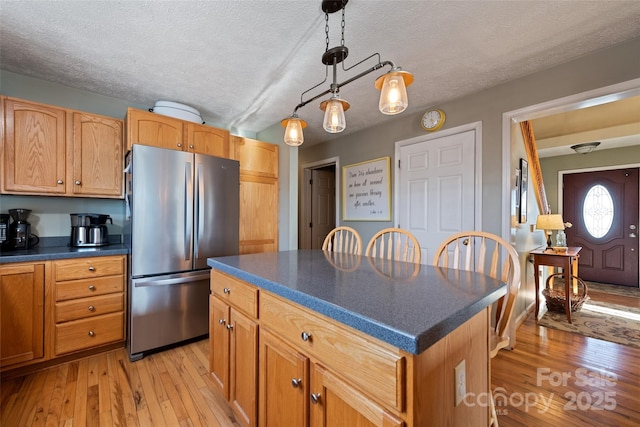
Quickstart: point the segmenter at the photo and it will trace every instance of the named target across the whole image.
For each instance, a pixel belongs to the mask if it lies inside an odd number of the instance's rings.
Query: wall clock
[[[444,123],[446,118],[445,114],[442,110],[438,109],[426,111],[421,120],[421,124],[424,129],[428,131],[435,131],[441,128]]]

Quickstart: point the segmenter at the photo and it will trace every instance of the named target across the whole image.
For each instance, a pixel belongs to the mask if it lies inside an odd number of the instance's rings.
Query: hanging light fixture
[[[322,9],[325,14],[326,49],[322,57],[322,62],[326,67],[325,79],[321,82],[302,93],[300,102],[295,108],[291,117],[282,120],[281,125],[286,128],[284,138],[285,143],[292,146],[300,146],[304,140],[302,129],[308,124],[297,116],[297,111],[309,103],[331,93],[330,99],[321,102],[320,108],[324,113],[323,128],[330,133],[340,133],[346,128],[346,121],[344,113],[351,105],[345,100],[340,98],[339,90],[343,86],[388,65],[391,69],[385,74],[376,79],[374,86],[381,91],[379,109],[383,114],[392,115],[402,113],[408,106],[408,100],[406,87],[410,85],[414,79],[412,74],[403,70],[391,61],[381,61],[379,53],[375,53],[350,67],[341,66],[344,72],[348,71],[373,58],[377,58],[377,63],[368,69],[353,77],[341,83],[337,83],[337,65],[343,62],[348,56],[348,48],[344,45],[345,9],[348,0],[322,0]],[[329,49],[329,14],[342,10],[342,19],[341,24],[342,32],[341,45]],[[305,100],[305,96],[327,82],[330,66],[332,70],[332,81],[329,88],[324,91]]]

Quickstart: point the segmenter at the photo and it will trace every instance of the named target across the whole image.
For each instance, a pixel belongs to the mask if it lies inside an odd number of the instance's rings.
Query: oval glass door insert
[[[600,238],[606,235],[609,231],[613,222],[614,214],[614,207],[612,198],[610,192],[603,186],[598,184],[591,187],[586,195],[583,206],[583,219],[588,232],[595,238]]]

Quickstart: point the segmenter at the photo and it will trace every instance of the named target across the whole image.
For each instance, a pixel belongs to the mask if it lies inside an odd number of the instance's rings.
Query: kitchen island
[[[486,425],[488,419],[489,365],[488,350],[489,306],[506,293],[506,285],[480,274],[315,250],[298,250],[208,259],[208,264],[213,268],[211,281],[210,366],[213,378],[244,425],[378,425],[383,426]],[[456,403],[455,370],[463,362],[466,373],[458,390],[465,399]]]

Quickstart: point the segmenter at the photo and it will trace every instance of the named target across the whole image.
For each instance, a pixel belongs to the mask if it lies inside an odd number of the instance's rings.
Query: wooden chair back
[[[508,287],[507,294],[497,302],[495,316],[495,326],[492,330],[490,347],[490,357],[494,357],[500,349],[509,346],[508,327],[521,281],[519,260],[517,252],[509,243],[500,237],[493,234],[480,231],[466,231],[451,235],[441,243],[434,255],[433,265],[443,267],[477,272],[505,282]]]
[[[421,263],[421,249],[418,240],[408,231],[398,228],[388,228],[379,231],[372,237],[367,246],[365,254],[367,256],[392,260],[417,263]]]
[[[358,232],[353,228],[346,226],[340,226],[335,228],[326,236],[321,249],[328,251],[354,254],[359,255],[362,253],[362,239]]]

